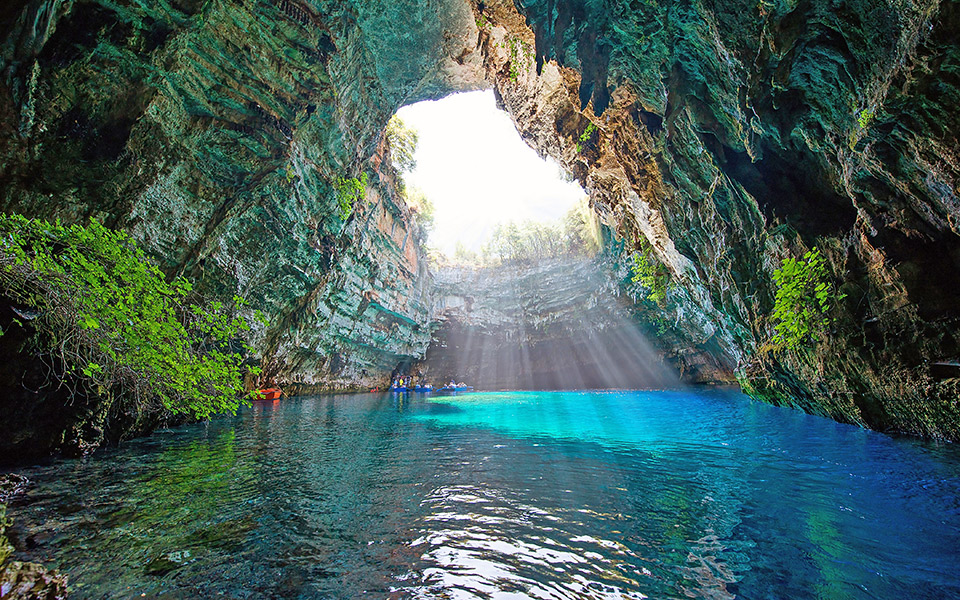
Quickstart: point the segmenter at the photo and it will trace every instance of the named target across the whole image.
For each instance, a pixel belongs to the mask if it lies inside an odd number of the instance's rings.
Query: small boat
[[[473,386],[445,386],[438,389],[437,391],[455,392],[466,391],[474,390]]]
[[[434,390],[433,386],[429,385],[418,385],[414,387],[414,391],[422,393],[425,393],[434,391]]]
[[[392,387],[391,386],[390,391],[394,393],[405,393],[409,392],[413,390],[413,388],[411,388],[403,386],[398,386],[396,387]]]
[[[269,400],[276,400],[280,398],[282,392],[279,388],[270,388],[260,389],[255,392],[259,395],[258,399]]]

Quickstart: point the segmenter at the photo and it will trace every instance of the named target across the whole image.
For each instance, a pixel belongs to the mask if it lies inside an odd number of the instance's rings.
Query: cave
[[[0,442],[0,465],[20,465],[43,486],[34,499],[11,500],[16,550],[40,562],[58,553],[40,514],[88,510],[90,522],[110,521],[84,487],[83,469],[143,503],[111,506],[118,521],[136,524],[132,550],[111,537],[102,548],[138,558],[103,568],[78,597],[117,595],[112,579],[156,595],[170,582],[201,596],[239,593],[258,580],[272,597],[445,597],[454,588],[467,597],[609,597],[799,597],[816,587],[824,597],[950,597],[960,584],[944,565],[955,559],[956,536],[931,525],[905,497],[922,488],[943,523],[957,521],[946,507],[957,486],[952,443],[960,438],[960,295],[960,183],[957,0],[763,1],[622,0],[242,1],[15,0],[0,7],[1,352],[11,393],[0,399],[6,434]],[[242,300],[243,327],[207,345],[237,359],[243,393],[280,388],[291,402],[233,407],[236,417],[175,413],[160,394],[136,399],[96,383],[99,361],[73,365],[43,351],[31,332],[57,312],[32,306],[38,294],[16,292],[12,278],[26,269],[14,249],[28,225],[45,224],[32,252],[57,232],[98,223],[139,249],[165,293],[210,307]],[[412,201],[389,129],[392,116],[419,103],[476,91],[490,92],[524,143],[582,186],[599,248],[587,258],[504,259],[499,270],[438,269],[428,253],[422,207]],[[909,551],[928,558],[929,570],[904,557],[883,582],[856,559],[870,544],[850,549],[837,540],[858,535],[829,492],[802,498],[789,481],[810,475],[805,453],[817,457],[832,476],[861,478],[863,489],[842,485],[854,512],[910,515],[912,529],[889,523]],[[525,541],[494,584],[457,561],[486,546],[461,531],[429,528],[455,513],[482,524],[505,518],[495,536]],[[477,394],[434,400],[388,393],[407,377],[477,384]],[[225,556],[255,539],[284,551],[263,566],[242,562],[250,576],[220,571]],[[590,527],[563,529],[576,544],[537,545],[554,511],[581,510]],[[180,518],[159,489],[198,520],[154,548],[139,535]],[[278,540],[286,501],[308,537]],[[912,473],[890,487],[911,491],[892,497],[872,473]],[[629,524],[593,537],[600,515],[621,515]],[[545,555],[571,576],[558,583],[538,570]],[[182,319],[184,330],[212,328],[199,307]],[[787,476],[770,465],[770,448],[784,449]],[[523,488],[555,503],[528,511]],[[492,473],[508,482],[502,490],[472,484]],[[743,433],[743,427],[768,427],[772,445]],[[925,455],[905,465],[882,462],[901,452]],[[769,527],[797,545],[760,542]],[[540,488],[543,475],[570,483],[557,492]],[[65,242],[52,241],[53,256],[70,255]],[[265,511],[245,512],[218,493]],[[88,337],[101,327],[95,319],[79,326]],[[417,492],[429,477],[449,483]],[[791,520],[770,508],[791,503]],[[41,393],[54,378],[69,387]],[[364,555],[344,540],[368,543]]]

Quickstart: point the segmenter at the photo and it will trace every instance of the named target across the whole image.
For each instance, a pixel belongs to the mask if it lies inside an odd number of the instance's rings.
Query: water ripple
[[[63,461],[24,472],[37,484],[11,508],[14,538],[28,559],[47,561],[69,573],[73,598],[203,597],[329,599],[375,598],[706,599],[815,597],[912,599],[960,597],[960,453],[956,449],[891,438],[724,394],[617,393],[481,394],[455,399],[457,410],[434,410],[435,401],[367,395],[314,398],[254,407],[235,418],[165,431],[81,461]]]

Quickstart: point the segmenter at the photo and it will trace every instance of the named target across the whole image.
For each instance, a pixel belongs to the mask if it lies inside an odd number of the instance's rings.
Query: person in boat
[[[454,388],[452,387],[456,387],[456,382],[453,380],[452,380],[449,382],[447,387]]]

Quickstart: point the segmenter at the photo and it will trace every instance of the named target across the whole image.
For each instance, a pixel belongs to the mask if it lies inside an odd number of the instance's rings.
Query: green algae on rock
[[[756,396],[862,426],[960,440],[959,380],[930,367],[960,357],[960,219],[958,143],[960,92],[960,3],[956,0],[770,0],[630,0],[402,1],[179,2],[148,7],[135,2],[20,0],[0,11],[0,179],[0,209],[76,222],[91,216],[130,233],[161,261],[167,272],[194,278],[205,293],[226,298],[239,294],[265,313],[272,327],[254,331],[250,343],[262,349],[266,375],[304,389],[352,389],[376,385],[399,363],[420,357],[431,339],[431,292],[415,218],[399,195],[383,132],[390,115],[402,104],[491,85],[528,144],[558,161],[584,185],[624,258],[645,246],[672,281],[655,321],[670,324],[658,343],[673,356],[721,366],[712,375],[741,380]],[[775,269],[817,246],[845,299],[817,345],[772,353]],[[369,175],[365,207],[340,220],[334,182]]]
[[[736,367],[745,389],[761,398],[863,426],[950,439],[960,438],[960,408],[957,379],[938,377],[929,366],[958,356],[960,260],[957,142],[957,77],[960,3],[930,0],[825,2],[614,2],[517,0],[517,6],[536,37],[538,74],[515,83],[498,76],[496,88],[525,139],[566,166],[588,188],[595,208],[625,241],[644,237],[682,292],[665,310],[668,322],[712,342],[714,353]],[[775,354],[767,350],[773,335],[774,272],[785,259],[799,256],[818,245],[845,298],[835,323],[814,346]],[[483,7],[489,30],[527,31],[510,6]],[[586,148],[578,147],[586,121],[597,125],[599,137]]]

